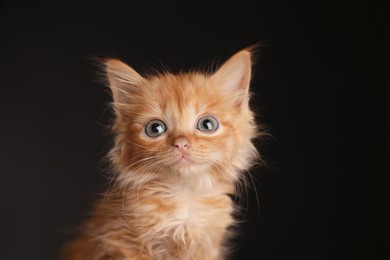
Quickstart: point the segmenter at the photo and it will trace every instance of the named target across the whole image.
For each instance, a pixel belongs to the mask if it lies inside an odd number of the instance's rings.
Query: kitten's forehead
[[[177,75],[167,74],[156,77],[150,80],[151,103],[155,108],[156,112],[161,114],[160,116],[170,121],[170,123],[181,129],[185,129],[189,127],[193,128],[193,123],[200,114],[212,112],[207,110],[207,107],[212,100],[210,100],[210,90],[207,84],[207,79],[206,75],[191,73]]]

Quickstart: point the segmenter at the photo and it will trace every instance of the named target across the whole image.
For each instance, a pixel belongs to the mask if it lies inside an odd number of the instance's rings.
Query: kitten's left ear
[[[240,51],[235,54],[222,65],[211,77],[223,90],[230,93],[234,96],[237,106],[242,107],[248,104],[249,96],[249,88],[251,76],[252,58],[252,53],[250,49],[245,49]]]

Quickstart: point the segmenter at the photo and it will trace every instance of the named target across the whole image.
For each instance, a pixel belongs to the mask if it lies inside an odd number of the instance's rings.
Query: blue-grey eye
[[[219,125],[218,120],[215,118],[211,116],[206,116],[199,119],[197,125],[197,129],[203,132],[212,132],[216,131]]]
[[[148,122],[145,127],[145,134],[152,138],[155,138],[160,136],[166,132],[166,127],[164,123],[160,120],[152,120]]]

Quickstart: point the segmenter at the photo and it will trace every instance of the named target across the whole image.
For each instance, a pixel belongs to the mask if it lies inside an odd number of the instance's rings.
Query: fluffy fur
[[[115,171],[115,183],[107,192],[106,196],[96,203],[91,218],[83,225],[79,236],[65,247],[63,259],[184,259],[225,259],[228,251],[229,227],[236,223],[232,215],[236,209],[229,195],[237,193],[237,184],[243,180],[247,170],[257,158],[257,152],[251,141],[258,135],[253,114],[248,105],[251,73],[251,50],[245,49],[235,54],[214,73],[207,74],[196,71],[176,74],[164,73],[147,77],[143,77],[127,65],[115,58],[104,61],[109,85],[112,91],[113,101],[116,117],[112,128],[115,135],[115,142],[109,156]],[[164,134],[156,138],[149,137],[145,132],[145,126],[149,120],[159,119],[165,123],[167,130]],[[219,122],[219,126],[215,132],[204,133],[197,128],[198,119],[206,115],[214,116]],[[188,160],[180,159],[184,154]]]

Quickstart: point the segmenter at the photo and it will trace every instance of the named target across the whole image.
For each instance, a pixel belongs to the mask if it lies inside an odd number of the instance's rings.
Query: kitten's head
[[[258,154],[251,141],[258,135],[253,115],[249,107],[249,87],[251,76],[251,51],[243,50],[233,56],[211,75],[199,72],[193,72],[173,74],[167,72],[147,77],[143,77],[127,65],[116,59],[106,59],[106,68],[108,80],[113,96],[113,104],[116,116],[113,128],[115,135],[115,145],[110,155],[113,163],[117,169],[119,182],[141,184],[154,179],[162,179],[178,178],[202,185],[211,185],[216,182],[233,182],[240,178],[240,172],[249,168]]]

